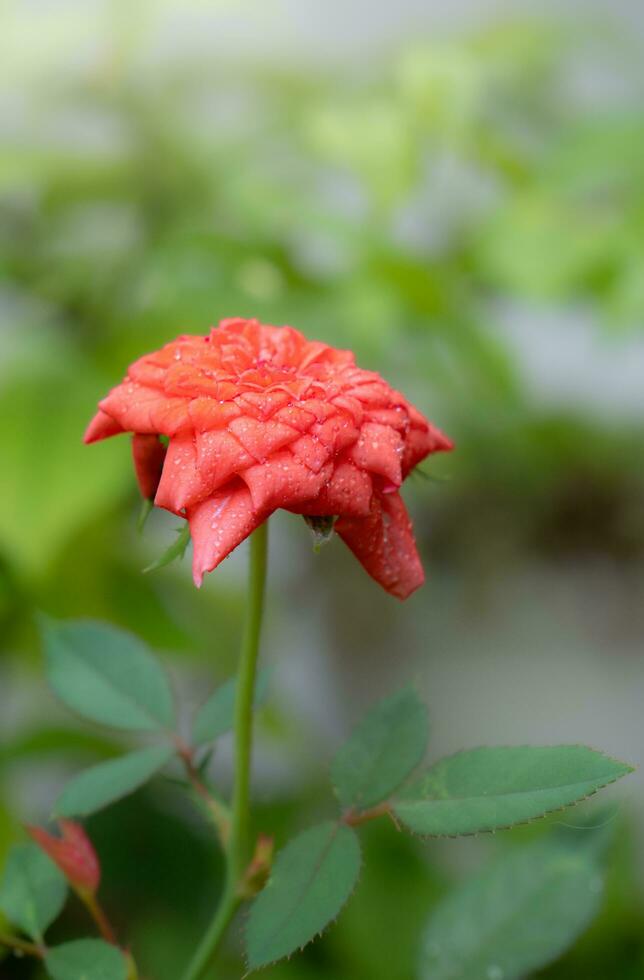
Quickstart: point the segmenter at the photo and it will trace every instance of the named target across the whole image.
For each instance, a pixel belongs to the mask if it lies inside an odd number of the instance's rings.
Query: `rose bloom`
[[[146,498],[189,521],[193,547],[193,573],[196,584],[278,508],[310,517],[337,517],[333,527],[373,578],[391,594],[403,600],[425,581],[409,517],[398,488],[414,467],[432,452],[452,449],[452,443],[376,373],[357,368],[353,354],[304,337],[294,328],[263,325],[258,320],[225,319],[206,336],[183,336],[132,364],[124,381],[109,392],[84,435],[87,444],[127,431],[133,433],[133,456],[140,489]]]

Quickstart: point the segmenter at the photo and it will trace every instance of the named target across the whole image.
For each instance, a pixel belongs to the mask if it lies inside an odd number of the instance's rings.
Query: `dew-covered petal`
[[[166,448],[156,435],[135,433],[132,438],[132,452],[136,476],[143,498],[153,500],[156,494],[159,484],[166,453]]]
[[[242,410],[232,401],[222,402],[218,400],[206,397],[200,397],[189,400],[188,411],[192,425],[197,432],[203,432],[213,429],[225,428],[231,421],[242,414]]]
[[[410,424],[410,419],[408,411],[407,412],[403,406],[399,405],[391,408],[373,409],[368,409],[365,415],[366,421],[377,423],[388,426],[403,434],[408,431]]]
[[[219,430],[215,429],[207,432],[197,432],[195,436],[197,455],[197,465],[205,482],[213,492],[226,483],[236,474],[252,465],[256,460],[244,449],[236,438],[227,429]]]
[[[340,518],[335,525],[335,529],[367,571],[386,591],[400,599],[405,599],[424,583],[424,573],[414,539],[411,522],[405,505],[399,493],[374,494],[370,514],[364,518]]]
[[[315,473],[318,473],[323,466],[328,462],[332,454],[332,450],[313,436],[304,434],[294,442],[289,447],[294,456]]]
[[[352,419],[355,426],[359,428],[364,420],[364,409],[357,398],[344,394],[336,396],[331,399],[332,404],[339,410],[349,414]]]
[[[241,416],[229,424],[228,428],[245,450],[258,462],[263,462],[272,454],[298,438],[299,434],[298,430],[274,419],[264,422],[248,416]]]
[[[149,355],[145,355],[129,366],[127,374],[130,380],[141,385],[163,389],[168,367],[171,362],[170,357],[164,358],[162,363],[159,363],[159,359]]]
[[[402,479],[401,466],[404,446],[403,439],[399,432],[389,426],[376,423],[368,422],[363,424],[359,438],[351,450],[351,459],[359,467],[381,476],[395,487],[400,486]]]
[[[165,395],[157,390],[126,380],[112,390],[104,400],[99,403],[99,407],[119,423],[124,430],[143,433],[154,433],[171,436],[190,425],[187,400]]]
[[[302,350],[308,348],[309,344],[300,332],[289,326],[277,327],[269,325],[260,325],[260,357],[269,359],[279,366],[292,366],[300,362]]]
[[[339,455],[342,451],[356,442],[360,434],[360,430],[355,427],[350,418],[344,413],[336,412],[333,416],[311,426],[310,433],[332,451],[334,455]]]
[[[303,405],[295,404],[289,404],[277,411],[274,416],[275,420],[288,425],[303,433],[309,430],[312,424],[316,421],[316,417],[314,413],[306,409]]]
[[[388,408],[392,407],[392,397],[395,393],[384,382],[375,375],[370,372],[360,372],[366,376],[371,374],[371,379],[366,380],[355,385],[348,389],[347,393],[357,399],[364,408]]]
[[[204,574],[213,570],[238,545],[269,516],[268,513],[260,514],[254,509],[249,489],[241,481],[235,480],[206,500],[188,510],[188,517],[193,545],[193,575],[196,586],[200,587]]]
[[[311,516],[331,516],[366,517],[370,512],[373,489],[372,480],[367,472],[359,469],[346,459],[335,465],[332,475],[316,497],[290,509],[295,512]]]
[[[155,499],[156,506],[161,507],[178,514],[188,507],[208,497],[212,491],[210,485],[197,465],[197,456],[194,436],[190,433],[183,433],[172,438],[169,445]]]
[[[453,442],[436,427],[426,421],[422,427],[412,425],[405,438],[405,446],[402,461],[402,474],[405,479],[410,471],[431,453],[443,451],[450,451],[454,446]]]
[[[331,466],[326,466],[316,474],[286,449],[275,454],[267,462],[257,464],[240,473],[250,491],[255,509],[261,511],[268,509],[273,510],[280,507],[287,508],[300,502],[316,496],[331,474]]]
[[[318,422],[323,422],[330,417],[337,415],[337,409],[329,401],[314,397],[303,399],[301,407],[314,416]]]
[[[258,392],[246,392],[238,396],[236,400],[240,414],[249,413],[255,418],[265,421],[273,416],[278,410],[287,406],[291,398],[289,393],[281,389],[274,388]]]
[[[123,433],[124,428],[113,418],[100,409],[89,423],[84,435],[84,443],[89,444]]]

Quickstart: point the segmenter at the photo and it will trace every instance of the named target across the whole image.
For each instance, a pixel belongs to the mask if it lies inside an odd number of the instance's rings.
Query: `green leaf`
[[[45,958],[45,966],[52,980],[126,980],[128,967],[125,957],[119,949],[99,939],[83,939],[62,944],[49,950]]]
[[[193,724],[193,742],[198,745],[214,740],[233,728],[236,691],[237,683],[236,678],[231,678],[220,686],[198,711]],[[254,705],[257,710],[267,698],[270,669],[263,669],[258,673],[254,699]]]
[[[587,926],[598,910],[603,887],[602,871],[590,852],[582,848],[567,847],[553,840],[541,840],[525,848],[511,851],[480,873],[468,879],[446,896],[434,911],[424,936],[419,980],[513,980],[527,975],[557,958]]]
[[[160,569],[167,566],[178,559],[181,560],[184,556],[191,539],[189,523],[186,521],[183,526],[176,531],[177,535],[177,539],[171,544],[161,556],[143,569],[143,573],[146,574]]]
[[[45,931],[62,910],[67,894],[67,886],[64,876],[46,855],[35,844],[27,843],[13,847],[9,854],[0,885],[0,908],[11,924],[28,934],[35,941],[40,942]]]
[[[459,753],[440,761],[404,791],[393,810],[408,828],[419,834],[437,836],[456,836],[506,828],[535,819],[584,799],[632,770],[629,766],[579,744],[553,747],[512,747],[480,748]]]
[[[82,772],[67,785],[56,802],[53,813],[57,817],[73,817],[89,815],[133,792],[145,783],[171,759],[175,750],[170,746],[156,746],[125,755],[116,759],[103,762]]]
[[[148,499],[142,499],[140,510],[137,520],[137,530],[139,534],[143,533],[145,526],[150,515],[154,508],[154,504],[152,500]]]
[[[342,807],[367,808],[380,802],[394,792],[421,761],[426,751],[428,732],[427,708],[412,688],[407,688],[375,705],[366,716],[347,742],[341,747],[332,764],[331,779]]]
[[[361,860],[357,835],[346,825],[328,822],[309,829],[290,842],[277,856],[268,884],[252,905],[246,929],[246,947],[249,968],[255,969],[289,955],[315,938],[338,914],[354,887],[358,877]]]
[[[84,718],[119,729],[144,732],[157,731],[173,727],[175,720],[173,697],[167,675],[145,645],[131,634],[108,625],[85,621],[63,623],[47,622],[43,631],[48,679],[53,690],[63,703]]]

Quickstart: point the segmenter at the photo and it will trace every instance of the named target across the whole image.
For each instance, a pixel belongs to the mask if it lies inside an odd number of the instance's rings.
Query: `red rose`
[[[193,571],[196,585],[278,507],[306,516],[336,516],[335,529],[372,577],[399,599],[408,597],[424,580],[408,514],[398,490],[407,474],[430,453],[453,448],[450,441],[377,374],[357,368],[353,354],[307,339],[293,328],[262,325],[257,320],[227,319],[205,336],[183,336],[132,364],[124,381],[106,396],[84,437],[89,443],[126,431],[134,432],[133,453],[142,494],[189,521],[194,548]],[[169,437],[167,452],[158,437]]]

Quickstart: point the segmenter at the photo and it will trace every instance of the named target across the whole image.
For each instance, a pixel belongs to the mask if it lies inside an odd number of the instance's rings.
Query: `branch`
[[[44,958],[46,951],[45,947],[22,939],[12,935],[0,933],[0,945],[7,947],[15,953],[29,955],[40,959]]]
[[[186,744],[181,739],[176,739],[177,753],[183,764],[190,784],[197,795],[203,802],[218,831],[222,847],[226,848],[230,835],[230,815],[228,809],[208,788],[194,763],[194,749]]]

